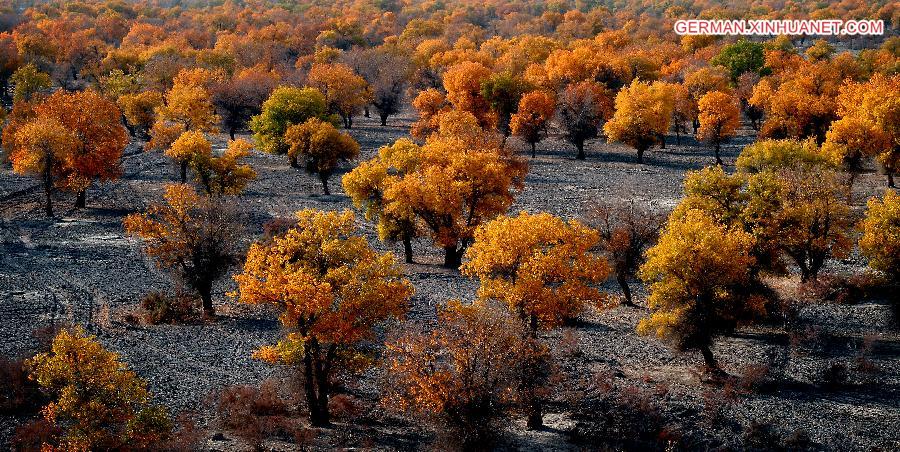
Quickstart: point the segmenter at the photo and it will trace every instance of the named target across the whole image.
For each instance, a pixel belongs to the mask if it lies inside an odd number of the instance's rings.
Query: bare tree
[[[633,200],[618,204],[602,203],[592,208],[587,215],[587,222],[599,232],[602,238],[601,244],[602,250],[606,255],[617,281],[623,292],[625,305],[634,306],[628,281],[635,278],[644,258],[643,253],[655,243],[666,218],[665,214],[641,207]]]

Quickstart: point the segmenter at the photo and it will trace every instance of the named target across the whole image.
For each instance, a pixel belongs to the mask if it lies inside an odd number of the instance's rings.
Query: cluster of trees
[[[853,179],[872,160],[882,167],[891,186],[900,162],[900,40],[891,37],[880,48],[840,53],[822,39],[802,53],[784,36],[763,43],[704,36],[674,37],[672,18],[699,16],[704,2],[650,5],[629,0],[616,9],[530,1],[518,2],[335,2],[292,5],[262,3],[167,7],[153,2],[48,2],[15,9],[0,2],[0,106],[3,150],[14,171],[40,180],[50,217],[54,191],[71,191],[82,208],[91,185],[119,178],[129,136],[173,159],[180,183],[169,184],[162,200],[123,221],[127,233],[142,240],[145,254],[198,297],[206,317],[214,316],[213,287],[237,266],[235,300],[277,308],[284,333],[282,340],[255,352],[263,361],[294,366],[301,377],[311,424],[327,427],[337,380],[373,367],[378,351],[391,378],[382,394],[386,405],[454,429],[467,447],[485,443],[496,419],[513,411],[525,413],[529,428],[541,427],[545,402],[552,396],[553,346],[545,335],[590,308],[605,309],[614,303],[599,287],[611,276],[621,286],[626,304],[633,304],[629,282],[638,276],[649,288],[648,313],[636,329],[684,349],[698,349],[710,370],[719,368],[711,347],[716,337],[762,317],[771,309],[763,278],[796,270],[803,281],[815,279],[829,260],[846,256],[856,243],[851,208]],[[246,160],[253,148],[287,157],[288,165],[316,174],[326,195],[339,164],[358,158],[361,146],[347,133],[358,116],[375,109],[383,126],[408,103],[419,113],[408,138],[399,139],[343,175],[341,187],[385,241],[402,242],[406,262],[413,262],[412,241],[425,237],[444,253],[443,263],[480,282],[474,302],[446,301],[429,327],[404,321],[414,289],[391,252],[377,252],[359,231],[354,213],[307,210],[248,247],[234,201],[257,176]],[[639,163],[653,146],[665,146],[669,132],[710,143],[718,165],[687,175],[683,199],[667,218],[634,205],[600,205],[582,222],[540,213],[508,214],[516,194],[524,188],[527,164],[507,143],[513,135],[536,151],[539,143],[555,132],[586,158],[586,142],[599,137],[634,148]],[[31,376],[53,400],[44,411],[47,446],[75,450],[154,447],[172,432],[169,416],[150,403],[145,384],[82,330],[60,332],[51,350],[30,360]],[[900,197],[890,189],[869,201],[857,246],[873,267],[900,284]],[[785,6],[756,1],[743,17],[781,18],[782,10],[833,17],[880,17],[897,24],[897,7],[884,1]],[[744,148],[732,173],[722,168],[721,145],[736,134],[744,116],[763,139]],[[394,325],[396,333],[378,345],[384,325]],[[230,137],[223,149],[214,148],[222,131]],[[248,129],[254,142],[235,137]]]

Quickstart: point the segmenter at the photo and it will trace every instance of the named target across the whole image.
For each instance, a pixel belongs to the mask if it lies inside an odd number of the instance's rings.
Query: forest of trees
[[[375,371],[389,375],[377,390],[381,407],[450,434],[465,451],[489,448],[499,419],[521,418],[528,429],[541,429],[547,402],[559,397],[557,332],[587,311],[600,312],[621,304],[642,310],[636,333],[702,357],[705,382],[728,380],[714,346],[719,338],[782,314],[770,280],[788,275],[804,283],[820,280],[828,263],[859,252],[884,288],[900,285],[900,195],[894,190],[900,159],[900,4],[886,1],[754,1],[738,6],[711,0],[675,2],[527,0],[449,1],[0,1],[0,112],[2,159],[23,185],[39,185],[43,215],[54,219],[62,199],[84,209],[92,189],[121,177],[126,152],[163,153],[173,165],[165,193],[143,211],[122,215],[122,230],[183,293],[150,300],[159,317],[197,309],[205,322],[216,322],[217,305],[268,305],[283,331],[279,340],[254,352],[261,361],[293,369],[308,425],[331,428],[334,401],[345,388],[336,381]],[[188,424],[154,402],[146,382],[90,333],[75,325],[61,329],[46,349],[21,362],[26,405],[40,405],[15,434],[16,450],[176,450]],[[665,213],[630,203],[596,203],[580,219],[510,209],[528,184],[529,165],[550,136],[565,141],[575,161],[593,158],[592,145],[615,142],[631,149],[637,165],[653,165],[652,153],[693,138],[703,169],[686,174],[681,202]],[[324,195],[346,194],[358,212],[305,209],[260,231],[249,230],[238,201],[259,175],[249,162],[255,152],[276,155],[285,169],[313,174]],[[675,18],[870,18],[885,20],[885,37],[772,36],[745,38],[674,35]],[[477,283],[471,300],[443,300],[430,324],[407,318],[416,288],[403,266],[417,261],[413,243],[430,245],[446,267]],[[375,115],[379,127],[391,126],[406,111],[415,119],[405,136],[365,156],[353,134],[360,118]],[[869,199],[854,200],[854,184],[873,167],[886,186]],[[723,162],[722,149],[742,134],[752,136],[732,166]],[[224,280],[234,289],[223,296],[212,289]],[[371,244],[364,231],[372,228],[384,244]],[[572,165],[573,160],[557,156],[553,165]]]

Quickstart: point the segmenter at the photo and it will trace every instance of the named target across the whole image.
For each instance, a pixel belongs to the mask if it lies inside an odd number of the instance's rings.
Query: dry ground
[[[153,326],[133,325],[121,321],[148,291],[171,289],[170,280],[143,257],[138,243],[123,236],[122,217],[160,199],[164,184],[174,179],[177,169],[160,153],[139,153],[133,145],[124,160],[125,176],[120,180],[91,189],[86,210],[71,210],[72,195],[57,195],[57,219],[43,218],[40,193],[30,179],[14,175],[6,165],[0,171],[0,214],[3,249],[0,261],[0,355],[24,356],[37,346],[31,332],[60,319],[84,323],[146,379],[157,399],[175,411],[201,409],[215,389],[237,383],[256,384],[267,378],[285,377],[290,371],[252,360],[251,351],[278,338],[278,324],[272,312],[238,305],[223,295],[234,286],[228,279],[216,291],[220,320],[206,324]],[[772,391],[747,395],[728,412],[744,426],[755,420],[772,422],[784,428],[806,430],[814,440],[836,450],[880,448],[900,449],[900,340],[884,304],[876,300],[851,304],[815,303],[801,310],[802,328],[816,339],[792,348],[783,328],[771,327],[746,330],[720,341],[714,350],[728,372],[738,376],[754,365],[769,365],[791,383]],[[714,162],[711,151],[691,140],[648,152],[646,164],[636,165],[632,150],[596,140],[589,143],[587,161],[574,161],[574,148],[554,138],[539,145],[539,157],[531,160],[527,183],[512,210],[546,211],[566,217],[578,217],[595,201],[633,200],[666,210],[678,201],[684,173]],[[577,342],[583,352],[564,355],[561,368],[587,379],[599,373],[612,374],[619,383],[648,387],[668,386],[671,400],[664,410],[702,409],[708,388],[698,381],[699,355],[676,353],[654,339],[637,336],[633,329],[645,310],[617,307],[607,312],[587,312],[578,323],[550,336],[551,341]],[[249,161],[260,175],[238,202],[246,215],[248,241],[260,235],[264,222],[304,208],[345,209],[353,207],[340,188],[339,174],[332,179],[333,196],[322,196],[317,179],[289,167],[284,158],[256,152]],[[367,412],[351,424],[341,420],[333,431],[321,433],[315,447],[358,446],[391,449],[423,448],[432,438],[416,424],[384,414],[370,399]],[[415,244],[416,264],[407,265],[407,272],[416,289],[411,317],[421,319],[433,316],[435,306],[449,298],[472,299],[477,283],[439,267],[441,254],[424,239]],[[549,407],[547,430],[527,433],[518,420],[507,426],[505,444],[520,449],[579,449],[566,440],[574,421],[561,400]],[[361,142],[363,159],[371,157],[379,146],[406,135],[411,118],[407,113],[382,129],[374,119],[359,119],[351,133]],[[821,387],[823,370],[835,362],[848,365],[850,384],[833,391]],[[857,201],[882,189],[882,178],[868,173],[857,184]],[[874,373],[856,372],[854,365],[866,338],[873,344],[867,356],[878,370]],[[829,266],[828,272],[847,274],[864,270],[858,255]],[[211,450],[241,450],[245,445],[228,434],[206,443]],[[741,146],[753,140],[748,130],[723,151],[727,162],[732,164]],[[358,391],[373,399],[376,376],[373,370]],[[363,225],[375,246],[398,251],[395,246],[377,243],[371,225]],[[18,420],[0,417],[5,439]],[[796,285],[794,280],[776,281],[787,290]],[[271,443],[274,449],[291,449],[288,443]],[[641,287],[636,288],[639,304],[646,295]],[[210,419],[210,434],[220,431]],[[525,146],[513,139],[510,143],[524,151]],[[575,383],[562,383],[562,393]]]

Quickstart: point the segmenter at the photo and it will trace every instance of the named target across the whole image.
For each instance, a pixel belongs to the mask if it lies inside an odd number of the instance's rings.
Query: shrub
[[[196,319],[197,315],[196,305],[198,300],[186,294],[181,293],[174,296],[159,292],[150,292],[141,301],[141,307],[143,311],[142,316],[145,322],[152,325],[163,324],[185,323]]]
[[[41,394],[38,385],[28,378],[28,374],[23,361],[4,358],[0,358],[0,414],[13,415],[35,414],[45,400]]]
[[[298,420],[290,417],[291,412],[286,401],[282,398],[277,389],[278,383],[272,380],[266,380],[258,387],[243,385],[229,386],[222,389],[216,408],[218,418],[223,427],[247,442],[257,450],[261,449],[261,445],[264,440],[271,437],[278,437],[282,439],[293,439],[300,428]]]

